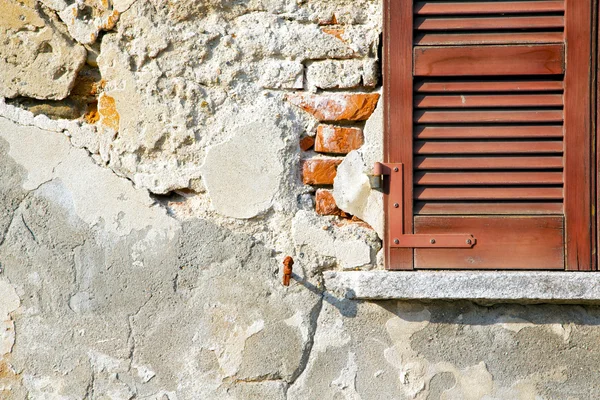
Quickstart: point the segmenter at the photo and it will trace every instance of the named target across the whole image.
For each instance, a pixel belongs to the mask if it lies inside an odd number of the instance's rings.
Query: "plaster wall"
[[[381,81],[378,72],[382,6],[379,0],[270,0],[138,1],[0,0],[0,169],[0,399],[427,399],[595,399],[600,391],[600,309],[592,306],[518,305],[482,306],[467,302],[356,301],[337,296],[325,286],[323,275],[332,271],[381,269],[382,206],[380,192],[371,189],[368,173],[373,162],[381,160],[382,118]],[[316,136],[321,124],[363,130],[364,142],[358,149],[336,155],[299,147],[303,138]],[[305,184],[304,160],[339,163],[326,186]],[[315,189],[331,191],[337,211],[325,216],[317,212]],[[281,261],[289,255],[295,260],[292,285],[281,285]]]

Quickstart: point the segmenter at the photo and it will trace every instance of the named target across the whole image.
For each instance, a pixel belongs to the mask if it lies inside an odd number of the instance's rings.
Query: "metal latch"
[[[375,163],[374,170],[374,176],[382,176],[389,181],[387,187],[389,191],[388,196],[388,235],[387,239],[390,247],[403,248],[472,248],[476,243],[476,238],[470,234],[404,234],[404,179],[403,164],[399,163]]]

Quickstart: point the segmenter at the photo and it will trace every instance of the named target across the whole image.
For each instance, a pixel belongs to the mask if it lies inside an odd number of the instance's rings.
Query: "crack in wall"
[[[306,371],[312,352],[314,346],[314,342],[318,327],[318,320],[323,308],[325,296],[325,289],[324,289],[317,303],[310,312],[310,322],[308,334],[309,338],[304,348],[300,362],[284,389],[284,395],[287,400],[288,398],[288,393],[290,389],[302,375]]]

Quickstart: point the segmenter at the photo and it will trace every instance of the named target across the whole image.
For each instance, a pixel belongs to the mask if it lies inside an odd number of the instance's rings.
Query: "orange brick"
[[[342,161],[342,159],[323,158],[303,160],[302,173],[303,183],[311,185],[332,185],[337,172],[337,168]]]
[[[346,154],[361,147],[364,143],[363,129],[350,127],[342,127],[327,125],[318,125],[315,145],[315,151],[319,152],[341,154]]]
[[[317,119],[322,122],[349,121],[363,121],[368,119],[373,112],[378,102],[380,95],[375,93],[355,93],[347,94],[339,93],[319,94],[297,93],[288,95],[287,100],[307,112],[311,114]]]
[[[324,19],[323,19],[319,21],[319,25],[323,26],[324,25],[337,25],[338,23],[337,19],[334,13],[333,15],[332,13],[331,17]]]
[[[322,31],[327,34],[329,34],[344,42],[343,36],[345,32],[345,29],[337,28],[322,28]]]
[[[320,189],[316,191],[315,201],[316,205],[316,212],[321,215],[330,215],[339,216],[345,218],[350,218],[350,215],[338,208],[334,199],[332,191],[324,189]]]
[[[313,137],[309,136],[304,136],[306,137],[301,138],[299,142],[299,145],[302,151],[307,151],[312,148],[315,143],[315,139]]]
[[[103,93],[99,96],[98,103],[98,112],[100,116],[100,123],[112,129],[117,132],[119,129],[120,116],[116,108],[116,104],[114,98]]]

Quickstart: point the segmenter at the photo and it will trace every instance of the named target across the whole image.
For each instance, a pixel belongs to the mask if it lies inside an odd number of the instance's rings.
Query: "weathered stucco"
[[[381,0],[114,1],[0,0],[0,115],[0,399],[178,399],[355,399],[521,399],[594,399],[600,391],[600,309],[592,306],[500,305],[486,307],[467,302],[360,301],[341,295],[323,279],[336,271],[382,269],[382,196],[367,174],[382,155],[383,104],[378,54],[381,29]],[[345,156],[312,149],[319,125],[337,125],[365,138],[361,147]],[[302,160],[328,167],[319,177],[333,194],[332,215],[319,215],[315,208],[315,186],[303,184]],[[288,255],[295,260],[291,286],[281,285],[281,261]]]

